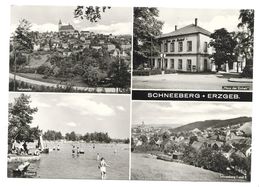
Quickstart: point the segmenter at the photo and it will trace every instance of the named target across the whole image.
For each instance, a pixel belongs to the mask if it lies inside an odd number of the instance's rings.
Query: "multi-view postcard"
[[[252,134],[254,125],[254,118],[252,110],[254,51],[254,9],[184,9],[156,7],[65,6],[23,6],[11,5],[10,29],[8,135],[7,178],[14,178],[125,180],[227,182],[247,183],[252,181],[254,146]]]

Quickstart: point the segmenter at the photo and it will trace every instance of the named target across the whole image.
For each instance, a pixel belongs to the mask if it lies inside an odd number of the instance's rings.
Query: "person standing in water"
[[[75,146],[73,144],[72,150],[72,154],[75,154]]]
[[[98,152],[97,154],[97,161],[101,160],[100,159],[100,156]]]
[[[104,161],[106,160],[102,157],[100,160],[100,163],[98,167],[99,167],[101,174],[101,178],[102,180],[106,179],[106,167],[111,167]]]

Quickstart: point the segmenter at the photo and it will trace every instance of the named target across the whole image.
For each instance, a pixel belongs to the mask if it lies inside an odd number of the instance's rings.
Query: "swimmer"
[[[106,167],[111,167],[104,161],[106,160],[102,157],[100,160],[100,163],[98,167],[100,170],[101,174],[101,178],[102,180],[106,179]]]
[[[100,160],[100,156],[98,152],[97,154],[97,158],[96,158],[98,162]]]

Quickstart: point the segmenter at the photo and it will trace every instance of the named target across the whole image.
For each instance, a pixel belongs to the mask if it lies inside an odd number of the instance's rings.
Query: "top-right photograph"
[[[187,90],[223,90],[251,91],[253,84],[253,63],[254,41],[254,10],[250,9],[233,10],[217,9],[185,9],[142,7],[134,7],[134,14],[133,53],[133,70],[132,85],[133,89]]]

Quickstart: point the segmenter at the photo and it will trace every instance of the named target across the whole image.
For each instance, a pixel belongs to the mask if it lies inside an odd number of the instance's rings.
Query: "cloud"
[[[39,24],[33,23],[32,22],[30,30],[31,29],[32,31],[47,32],[54,31],[52,32],[57,32],[58,30],[58,25],[56,24],[51,23]],[[10,30],[12,34],[16,29],[18,26],[18,24],[13,24],[10,26]]]
[[[67,123],[66,124],[66,125],[72,127],[76,127],[78,125],[74,122],[69,122]]]
[[[93,32],[105,34],[111,34],[115,35],[124,34],[131,34],[132,32],[132,23],[130,22],[124,22],[120,23],[116,23],[108,25],[97,24],[96,26],[88,27],[81,29],[84,30],[93,31]]]
[[[118,106],[116,107],[118,110],[125,111],[125,108],[122,106]]]
[[[65,97],[61,97],[60,100],[56,105],[56,106],[69,108],[73,110],[77,111],[82,115],[91,115],[104,116],[106,117],[115,115],[115,111],[109,106],[101,102],[96,101],[92,100],[91,96],[78,97],[72,96],[67,96]]]
[[[43,102],[39,100],[36,98],[35,97],[32,101],[31,106],[34,107],[35,107],[50,108],[51,106],[51,105],[45,102]]]

